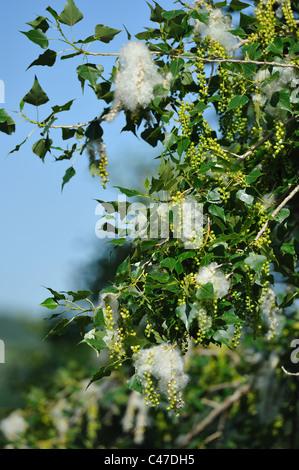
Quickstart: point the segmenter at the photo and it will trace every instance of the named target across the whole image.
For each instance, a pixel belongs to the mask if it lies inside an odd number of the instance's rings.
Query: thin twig
[[[245,384],[239,388],[230,396],[226,399],[217,407],[210,412],[206,418],[201,421],[185,436],[183,440],[179,442],[179,448],[186,448],[194,437],[198,435],[218,417],[222,412],[226,410],[236,402],[239,401],[242,396],[247,394],[250,388],[249,385]]]
[[[299,183],[293,190],[279,205],[273,212],[271,215],[271,218],[275,218],[275,217],[279,212],[287,203],[290,199],[292,199],[299,190]],[[270,218],[265,223],[261,229],[258,233],[254,240],[255,243],[259,238],[260,238],[267,228]]]
[[[248,59],[248,58],[244,59],[222,58],[203,58],[196,55],[188,55],[176,54],[171,52],[161,51],[150,51],[152,54],[167,55],[174,58],[178,58],[195,59],[202,62],[207,63],[226,63],[224,62],[233,63],[239,63],[237,64],[249,63],[257,65],[266,65],[280,67],[284,67],[299,68],[297,64],[274,62],[276,61],[261,61]],[[85,51],[82,49],[76,48],[77,51],[85,55],[100,56],[114,56],[118,57],[119,53],[112,53],[95,52]]]
[[[239,156],[239,163],[246,158],[252,154],[255,150],[261,146],[275,134],[275,131],[272,131],[269,133],[262,139],[255,144],[246,152],[243,155]],[[299,114],[296,115],[289,119],[284,123],[284,126],[286,126],[299,118]]]

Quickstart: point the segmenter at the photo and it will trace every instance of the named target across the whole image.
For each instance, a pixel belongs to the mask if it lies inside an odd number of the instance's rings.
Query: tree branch
[[[248,59],[248,58],[244,59],[222,58],[202,58],[195,55],[186,55],[176,54],[171,52],[159,51],[149,51],[153,54],[157,54],[161,55],[165,54],[170,56],[174,58],[180,58],[195,59],[201,61],[205,63],[239,63],[237,64],[249,63],[257,65],[262,65],[262,66],[266,65],[280,67],[284,67],[299,68],[298,64],[285,63],[266,61],[261,61]],[[85,55],[100,56],[114,56],[118,57],[119,53],[112,53],[94,52],[86,51],[82,49],[76,48],[77,51]]]
[[[262,139],[255,144],[246,152],[243,155],[239,156],[239,163],[243,160],[249,156],[258,148],[262,145],[268,140],[275,134],[275,131],[272,131],[269,133]],[[284,124],[286,126],[299,118],[299,114],[298,114],[287,120]]]
[[[191,440],[199,434],[219,416],[222,412],[226,410],[241,398],[242,396],[247,394],[250,388],[248,384],[242,386],[238,389],[230,396],[226,399],[217,407],[212,410],[207,417],[198,423],[179,443],[179,448],[186,448],[190,444]]]
[[[279,212],[287,203],[290,199],[292,199],[299,190],[299,183],[293,190],[279,205],[273,212],[271,215],[272,218],[276,218],[275,217]],[[265,231],[266,230],[270,219],[268,219],[265,223],[261,229],[258,233],[254,240],[254,242],[258,240]]]

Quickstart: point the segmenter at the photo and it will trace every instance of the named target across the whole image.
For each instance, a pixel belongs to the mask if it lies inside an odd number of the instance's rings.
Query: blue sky
[[[118,195],[111,185],[134,187],[139,170],[146,164],[150,165],[157,151],[127,133],[120,134],[123,122],[121,116],[104,128],[109,161],[110,185],[106,191],[102,189],[99,179],[93,179],[89,173],[87,156],[77,157],[75,167],[77,174],[65,187],[61,194],[62,177],[71,162],[56,162],[48,154],[44,164],[31,150],[33,143],[39,139],[38,132],[18,151],[8,156],[9,152],[26,137],[32,128],[23,122],[18,124],[16,133],[10,136],[0,133],[0,210],[1,232],[0,255],[0,312],[6,311],[18,313],[24,311],[33,314],[40,314],[39,305],[48,294],[43,285],[58,290],[70,290],[86,287],[78,284],[82,267],[98,253],[103,250],[103,243],[95,235],[95,225],[99,217],[95,215],[96,204],[95,199],[113,200]],[[88,88],[82,97],[80,84],[76,77],[76,67],[82,63],[82,58],[69,61],[57,61],[54,67],[33,67],[26,71],[28,65],[36,59],[43,51],[19,32],[31,29],[25,24],[40,15],[49,16],[45,9],[50,5],[59,13],[64,9],[65,0],[30,0],[26,2],[6,2],[1,6],[2,36],[0,79],[5,83],[5,103],[0,105],[10,113],[19,109],[19,102],[32,86],[35,74],[50,99],[49,106],[61,105],[76,97],[71,113],[61,113],[59,124],[71,124],[88,121],[100,113],[102,105]],[[84,15],[84,19],[74,27],[76,38],[92,35],[97,24],[104,24],[123,31],[110,44],[94,43],[91,47],[91,51],[116,52],[128,40],[123,24],[133,36],[147,26],[154,26],[149,20],[150,9],[145,0],[84,1],[76,0],[76,4]],[[115,58],[96,58],[93,62],[102,64],[107,72],[113,66]],[[160,4],[166,9],[171,9],[175,6],[173,0],[161,0]],[[25,111],[35,119],[35,108],[25,104]],[[56,38],[59,34],[47,32],[48,38]],[[60,131],[57,131],[57,141],[52,137],[55,145],[60,140]],[[45,106],[45,111],[39,110],[47,116],[50,107]]]

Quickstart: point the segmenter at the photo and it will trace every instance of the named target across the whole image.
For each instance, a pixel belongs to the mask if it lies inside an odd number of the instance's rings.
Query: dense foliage
[[[76,23],[84,19],[73,0],[68,0],[60,15],[52,8],[29,23],[30,30],[22,34],[45,50],[30,66],[54,66],[59,56],[66,61],[82,56],[83,62],[74,70],[83,87],[88,83],[102,107],[100,115],[83,124],[59,124],[59,113],[71,111],[72,102],[46,110],[49,99],[36,77],[32,88],[21,100],[19,113],[40,132],[40,139],[33,144],[33,152],[43,160],[57,152],[56,160],[69,160],[78,154],[88,156],[91,174],[100,177],[104,189],[109,182],[107,167],[109,152],[105,144],[104,128],[121,112],[126,118],[124,130],[135,134],[153,147],[163,144],[158,174],[146,179],[143,192],[130,188],[119,188],[120,193],[140,205],[99,200],[107,210],[101,228],[109,233],[113,227],[115,233],[110,242],[118,247],[130,243],[130,254],[118,267],[113,285],[101,292],[99,301],[94,302],[90,291],[58,292],[50,288],[51,295],[41,304],[55,312],[53,318],[63,316],[50,333],[62,334],[73,321],[82,329],[82,341],[98,352],[109,350],[109,358],[90,379],[94,383],[124,365],[128,387],[144,395],[147,403],[156,406],[167,402],[167,409],[178,413],[184,404],[183,391],[189,380],[186,370],[186,359],[194,346],[211,347],[224,345],[232,350],[238,346],[243,336],[263,337],[270,341],[279,336],[287,318],[287,310],[298,296],[298,192],[298,108],[299,74],[297,12],[290,0],[260,0],[255,6],[236,0],[217,3],[198,1],[188,5],[178,0],[176,9],[168,11],[156,2],[150,5],[150,18],[154,25],[131,38],[128,31],[128,43],[118,52],[115,67],[107,73],[98,61],[105,54],[98,51],[100,43],[110,43],[120,31],[99,23],[86,39],[74,39]],[[56,29],[71,54],[49,48],[48,32]],[[15,131],[14,119],[1,109],[0,130],[8,134]],[[275,279],[280,276],[286,288],[278,303],[275,291]],[[64,149],[55,145],[55,132],[62,132],[62,140],[72,142]],[[76,174],[74,162],[63,177],[62,188]],[[47,117],[34,119],[29,117],[32,105]],[[151,231],[159,226],[159,221],[163,227],[155,238]],[[12,151],[18,151],[29,137]]]

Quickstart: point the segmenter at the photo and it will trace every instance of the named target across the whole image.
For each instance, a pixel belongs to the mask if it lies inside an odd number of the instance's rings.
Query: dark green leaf
[[[227,111],[237,108],[237,107],[245,105],[248,101],[248,97],[244,95],[239,95],[234,97],[230,100],[230,101],[227,108]]]
[[[74,319],[69,320],[65,318],[64,318],[58,322],[51,330],[48,334],[47,337],[50,335],[60,335],[64,334],[66,329],[72,321]]]
[[[78,66],[76,70],[79,76],[84,80],[88,80],[93,87],[96,85],[97,81],[102,74],[104,70],[103,66],[102,66],[98,64],[85,64]]]
[[[49,29],[49,25],[46,18],[42,16],[40,16],[31,22],[28,22],[26,23],[34,29],[41,29],[45,34],[48,29]]]
[[[48,102],[49,100],[48,96],[47,95],[43,90],[40,85],[36,76],[35,77],[34,83],[31,89],[25,96],[22,101],[29,104],[36,106],[39,106],[44,104]]]
[[[236,198],[240,200],[249,205],[253,205],[252,204],[254,200],[254,197],[246,192],[243,188],[236,193]]]
[[[229,337],[229,333],[225,330],[221,329],[214,333],[213,338],[214,340],[223,344],[224,344],[229,347],[231,346]]]
[[[240,15],[240,27],[242,28],[246,28],[244,27],[250,26],[257,22],[257,19],[255,17],[246,15],[241,12]]]
[[[281,89],[273,94],[270,102],[271,106],[286,110],[292,112],[290,100],[290,91],[287,89]]]
[[[246,3],[242,2],[239,0],[232,0],[229,5],[233,10],[240,11],[243,9],[248,8],[250,5]]]
[[[74,25],[83,19],[83,15],[79,9],[78,9],[73,0],[67,0],[64,9],[61,14],[60,13],[59,20],[60,22],[69,26],[73,26]]]
[[[174,268],[176,264],[177,260],[173,258],[169,257],[161,261],[161,266],[169,268],[172,271]]]
[[[104,25],[100,24],[98,24],[95,28],[95,39],[105,43],[108,43],[113,39],[115,35],[120,34],[121,30],[114,29]]]
[[[216,297],[214,292],[213,285],[213,284],[209,282],[210,283],[200,286],[196,294],[197,299],[214,298]]]
[[[241,319],[233,313],[231,312],[226,312],[218,318],[220,318],[227,324],[237,324],[241,322]]]
[[[267,259],[265,256],[256,254],[257,253],[252,252],[244,261],[245,264],[249,266],[249,267],[260,275],[262,268]]]
[[[47,11],[56,19],[54,20],[59,20],[59,16],[58,14],[52,7],[48,6],[46,9],[46,11]]]
[[[190,17],[194,19],[196,19],[205,24],[208,26],[209,25],[210,13],[208,10],[203,10],[194,10],[190,13]]]
[[[21,31],[20,32],[26,36],[29,40],[38,45],[43,49],[47,49],[49,45],[49,42],[46,35],[45,34],[41,29],[33,29],[27,32]]]
[[[72,177],[76,174],[75,169],[72,167],[71,167],[67,169],[63,178],[63,180],[61,190],[62,191],[66,183],[68,183]]]
[[[141,394],[142,394],[143,390],[142,384],[141,383],[137,377],[135,373],[134,375],[127,380],[127,385],[130,390],[133,390]]]
[[[270,52],[272,52],[276,55],[278,55],[282,56],[283,54],[283,43],[282,38],[278,37],[275,37],[273,41],[267,48],[266,50]]]
[[[121,364],[122,364],[123,360],[122,361],[121,359],[114,362],[104,366],[100,367],[100,368],[97,373],[93,375],[87,387],[91,385],[92,383],[101,379],[106,376],[110,376],[113,370]]]
[[[184,60],[181,58],[173,60],[170,64],[170,70],[174,78],[178,75],[184,66]]]
[[[177,307],[175,311],[177,316],[181,319],[184,324],[187,331],[189,331],[190,328],[194,320],[194,319],[198,317],[198,308],[197,304],[191,305],[185,303]]]
[[[92,292],[88,290],[80,290],[76,292],[70,291],[67,292],[68,295],[72,296],[73,301],[76,302],[80,300],[82,300],[86,299],[92,295]]]
[[[225,213],[223,208],[220,206],[212,204],[211,206],[210,204],[209,210],[210,214],[214,215],[218,217],[219,217],[225,221],[226,221]]]
[[[286,208],[282,208],[279,212],[275,217],[275,220],[280,223],[282,223],[290,214],[290,210]]]
[[[52,107],[53,113],[57,113],[65,111],[69,111],[74,101],[75,100],[70,100],[65,104],[61,106],[56,105]]]
[[[53,66],[56,60],[57,55],[56,52],[50,49],[48,49],[42,54],[33,62],[28,66],[27,70],[33,66],[49,66],[49,67]]]
[[[49,153],[52,144],[52,140],[47,137],[48,138],[43,138],[39,140],[33,145],[32,150],[43,162],[46,155],[48,151]]]
[[[14,132],[15,132],[15,124],[12,118],[8,115],[4,108],[0,109],[0,132],[2,132],[10,135],[11,134]]]
[[[56,301],[61,300],[65,300],[65,295],[56,291],[51,288],[47,288],[46,286],[46,289],[50,291],[54,297],[54,298]]]
[[[126,279],[127,279],[131,272],[131,270],[130,257],[127,257],[120,265],[117,270],[116,274],[116,278],[117,282],[122,282]]]
[[[105,326],[105,320],[104,316],[103,311],[100,307],[98,310],[97,308],[94,318],[94,326],[97,328],[104,326]]]
[[[254,168],[248,175],[246,178],[246,184],[250,185],[251,184],[257,180],[262,174],[262,173],[259,168]]]
[[[125,188],[117,186],[113,186],[118,189],[124,194],[128,197],[139,196],[141,195],[139,191]]]

